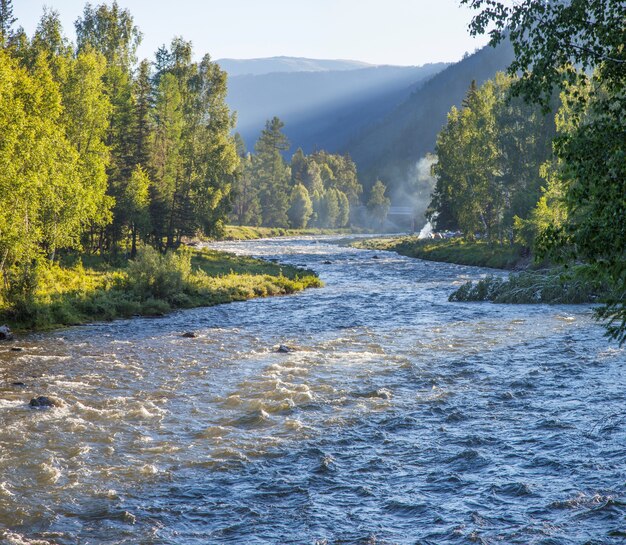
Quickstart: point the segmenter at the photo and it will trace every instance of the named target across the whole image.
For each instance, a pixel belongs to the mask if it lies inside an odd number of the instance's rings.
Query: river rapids
[[[20,338],[21,353],[0,344],[0,543],[22,545],[381,544],[624,544],[626,533],[626,351],[607,341],[588,306],[503,305],[447,302],[448,295],[462,282],[486,275],[488,270],[409,259],[394,254],[341,247],[325,237],[216,244],[218,248],[308,267],[318,271],[326,287],[291,295],[179,312],[160,319],[138,319],[90,325]],[[29,409],[28,400],[39,395],[55,396],[63,405],[47,410]],[[277,353],[279,343],[296,348],[290,353]],[[180,336],[189,330],[199,333],[194,340]]]

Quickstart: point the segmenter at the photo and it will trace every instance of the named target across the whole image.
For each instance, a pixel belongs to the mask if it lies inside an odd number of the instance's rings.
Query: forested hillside
[[[382,121],[370,126],[346,145],[341,151],[349,153],[357,164],[364,186],[369,187],[378,177],[386,182],[392,191],[409,181],[418,160],[434,150],[437,135],[445,123],[447,114],[453,104],[459,107],[472,81],[479,85],[494,76],[496,72],[505,70],[513,58],[512,47],[507,43],[502,43],[496,48],[486,47],[450,66],[427,81]]]
[[[341,148],[364,127],[381,119],[405,99],[426,80],[446,67],[444,62],[417,67],[384,66],[345,70],[308,71],[267,73],[259,75],[229,76],[227,102],[232,110],[237,112],[237,122],[238,130],[249,148],[253,146],[267,119],[277,115],[285,124],[285,130],[294,150],[300,147],[307,153],[320,149],[335,151]]]

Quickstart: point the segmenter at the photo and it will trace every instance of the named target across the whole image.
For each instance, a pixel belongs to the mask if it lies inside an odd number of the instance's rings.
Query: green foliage
[[[538,252],[558,261],[581,260],[591,263],[600,276],[608,278],[613,287],[614,298],[599,313],[599,318],[607,320],[607,333],[621,343],[626,342],[626,233],[623,219],[626,213],[626,52],[624,46],[626,34],[626,3],[613,0],[574,0],[548,3],[537,0],[529,0],[511,5],[489,0],[461,0],[480,11],[473,21],[472,30],[475,35],[489,30],[494,44],[508,38],[514,45],[515,59],[509,68],[510,73],[521,73],[521,78],[514,85],[513,92],[547,108],[555,88],[563,90],[567,109],[555,143],[556,164],[554,169],[555,185],[562,195],[563,211],[554,221],[547,221],[538,234]]]
[[[609,296],[607,285],[590,278],[588,267],[578,267],[573,269],[554,269],[547,271],[532,272],[528,271],[517,274],[512,274],[507,279],[489,276],[475,283],[468,282],[456,290],[450,297],[449,301],[491,301],[496,303],[519,304],[568,304],[595,303]]]
[[[290,224],[293,228],[300,229],[305,228],[313,213],[313,206],[307,190],[305,186],[300,183],[292,188],[290,199],[290,205],[288,213]]]
[[[176,252],[169,252],[162,254],[150,247],[144,247],[139,250],[137,258],[131,261],[128,268],[128,280],[130,289],[143,301],[151,298],[161,299],[171,303],[177,295],[184,291],[191,274],[191,252],[180,250]]]
[[[501,242],[514,240],[515,218],[528,219],[540,196],[542,187],[541,166],[551,155],[551,138],[554,133],[554,122],[540,110],[510,96],[509,90],[513,80],[499,73],[496,77],[479,88],[472,84],[461,109],[452,108],[448,116],[448,122],[438,137],[436,148],[437,161],[433,168],[437,183],[431,201],[429,217],[439,229],[461,229],[469,239],[477,236]]]
[[[526,260],[524,249],[517,245],[496,245],[481,241],[469,241],[461,239],[439,240],[421,240],[414,236],[372,239],[365,239],[351,244],[356,247],[369,249],[394,251],[402,255],[426,260],[501,269],[513,269],[524,265]]]
[[[390,199],[385,196],[386,186],[378,179],[370,191],[370,196],[367,205],[368,210],[377,223],[381,228],[387,216],[391,203]]]
[[[357,205],[363,189],[357,178],[356,166],[350,157],[319,151],[307,156],[299,148],[292,157],[290,167],[285,162],[282,155],[288,148],[288,143],[282,133],[283,123],[277,118],[268,121],[255,147],[255,155],[250,155],[240,152],[241,166],[237,171],[233,185],[232,203],[233,207],[231,218],[240,225],[246,225],[284,228],[288,225],[299,228],[309,225],[330,229],[347,226],[350,221],[350,205]],[[312,209],[309,213],[309,200]]]
[[[313,272],[245,257],[240,257],[214,251],[193,251],[186,249],[161,255],[150,247],[144,247],[133,262],[121,259],[115,268],[99,257],[85,257],[89,265],[84,267],[80,259],[72,266],[63,267],[43,261],[33,263],[29,269],[12,273],[21,275],[12,282],[12,291],[0,303],[0,319],[19,329],[41,329],[137,315],[161,315],[173,309],[218,304],[258,297],[291,293],[310,287],[318,287],[322,284]]]
[[[0,47],[4,46],[12,35],[12,27],[17,19],[13,15],[13,8],[11,0],[0,0]]]
[[[278,118],[274,118],[267,121],[266,126],[255,146],[255,154],[252,159],[255,184],[258,190],[262,216],[262,224],[266,226],[287,227],[289,222],[287,214],[289,203],[289,189],[290,171],[281,154],[290,147],[286,137],[281,131],[284,125]]]

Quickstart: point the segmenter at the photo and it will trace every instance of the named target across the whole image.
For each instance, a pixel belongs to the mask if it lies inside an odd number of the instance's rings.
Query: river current
[[[488,274],[488,270],[409,259],[390,253],[344,248],[326,239],[305,238],[217,244],[221,249],[271,258],[317,270],[326,286],[298,294],[179,312],[160,319],[138,319],[78,327],[19,339],[20,353],[0,344],[0,542],[15,545],[363,544],[626,544],[626,351],[606,341],[588,306],[530,306],[448,303],[447,296],[462,282]],[[56,396],[64,405],[48,410],[29,409],[28,401],[36,395]],[[279,343],[297,348],[291,353],[276,352]],[[184,331],[197,331],[198,338],[182,338]]]

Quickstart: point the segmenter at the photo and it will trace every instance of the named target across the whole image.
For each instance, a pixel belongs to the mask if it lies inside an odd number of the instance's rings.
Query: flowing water
[[[0,542],[75,545],[100,544],[488,544],[614,544],[626,542],[626,352],[607,342],[587,307],[447,303],[447,296],[460,282],[486,274],[486,270],[407,259],[394,254],[343,248],[321,240],[301,239],[220,244],[222,248],[308,266],[319,271],[327,287],[294,295],[181,312],[159,319],[139,319],[81,327],[22,339],[22,353],[0,346]],[[49,410],[30,410],[27,402],[36,395],[54,395],[64,404]],[[277,354],[274,346],[283,343],[299,350]],[[198,339],[181,338],[181,332],[198,331]]]

